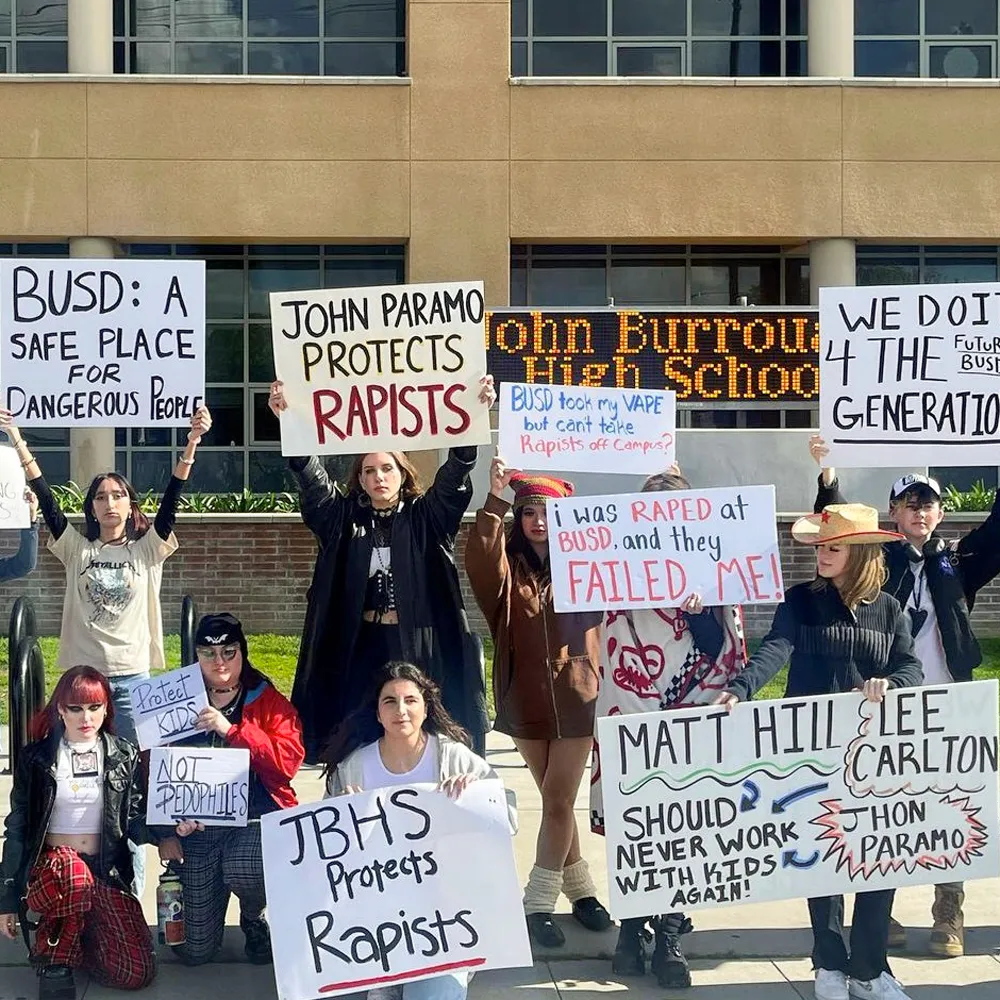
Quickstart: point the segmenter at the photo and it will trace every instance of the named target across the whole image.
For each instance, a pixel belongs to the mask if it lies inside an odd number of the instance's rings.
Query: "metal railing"
[[[8,633],[8,702],[9,764],[11,772],[15,771],[20,750],[28,740],[28,731],[30,722],[35,713],[44,705],[45,693],[44,660],[35,636],[36,623],[34,609],[28,597],[20,597],[15,602],[11,611]]]
[[[196,663],[195,643],[194,641],[196,625],[198,620],[196,603],[191,595],[185,595],[182,600],[180,624],[181,667]]]

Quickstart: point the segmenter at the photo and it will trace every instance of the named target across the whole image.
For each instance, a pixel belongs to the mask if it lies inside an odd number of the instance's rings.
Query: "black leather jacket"
[[[26,891],[28,876],[43,847],[56,793],[55,775],[57,751],[63,731],[61,725],[45,739],[28,744],[21,752],[11,794],[10,811],[5,822],[5,837],[0,865],[0,913],[17,913]],[[134,875],[127,839],[143,844],[149,839],[145,826],[145,784],[140,769],[138,749],[128,741],[102,731],[100,735],[104,748],[104,772],[103,821],[97,875],[109,884],[130,891]]]

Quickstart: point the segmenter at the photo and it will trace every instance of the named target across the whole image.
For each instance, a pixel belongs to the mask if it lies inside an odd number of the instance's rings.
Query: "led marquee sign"
[[[642,311],[632,309],[588,311],[510,310],[487,313],[487,364],[496,381],[675,390],[679,402],[810,401],[818,399],[818,314],[817,310],[757,309]]]

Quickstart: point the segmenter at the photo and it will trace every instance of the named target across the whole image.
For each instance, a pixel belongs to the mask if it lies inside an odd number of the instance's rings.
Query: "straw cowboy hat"
[[[873,544],[902,539],[902,534],[880,529],[878,511],[873,507],[857,503],[827,505],[822,512],[801,518],[793,524],[791,531],[793,538],[798,542],[815,545],[831,543],[852,544]]]

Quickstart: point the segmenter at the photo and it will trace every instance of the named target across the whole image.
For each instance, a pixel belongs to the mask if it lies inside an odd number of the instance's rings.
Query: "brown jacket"
[[[477,600],[487,620],[494,641],[493,682],[496,710],[495,729],[522,739],[550,739],[593,736],[598,681],[600,613],[557,614],[553,607],[550,579],[535,572],[522,555],[507,558],[504,519],[511,504],[490,494],[470,531],[465,552],[466,569]]]

